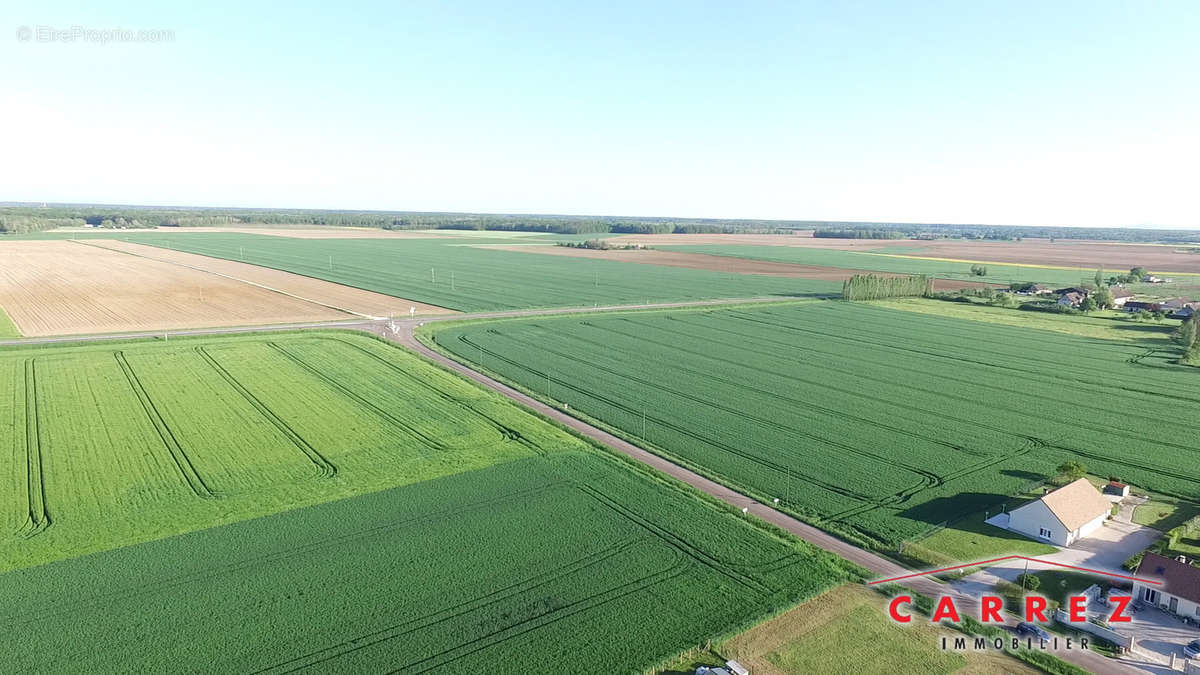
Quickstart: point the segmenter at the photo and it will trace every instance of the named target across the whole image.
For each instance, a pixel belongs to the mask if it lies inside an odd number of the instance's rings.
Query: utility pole
[[[434,268],[431,268],[431,283],[436,283],[435,270]]]
[[[329,270],[332,271],[333,269],[332,257],[330,254],[329,259]]]

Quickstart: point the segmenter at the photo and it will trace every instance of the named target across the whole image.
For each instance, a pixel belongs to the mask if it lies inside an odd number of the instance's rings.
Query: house
[[[1175,310],[1182,309],[1188,306],[1191,301],[1183,298],[1171,298],[1160,303],[1167,309]]]
[[[1087,536],[1100,527],[1111,513],[1112,505],[1085,477],[1049,493],[1037,500],[1013,510],[1009,515],[1008,528],[1035,539],[1046,541],[1061,546],[1069,546],[1079,539]]]
[[[1028,294],[1035,295],[1052,294],[1053,290],[1046,286],[1039,284],[1033,284],[1025,289]]]
[[[1146,275],[1140,280],[1144,283],[1151,283],[1156,284],[1165,283],[1168,281],[1167,279],[1158,277],[1154,275]]]
[[[1161,608],[1192,620],[1200,620],[1200,569],[1180,560],[1170,558],[1146,551],[1135,575],[1143,578],[1160,580],[1164,583],[1160,586],[1134,581],[1134,595],[1135,599]]]
[[[1113,306],[1118,308],[1124,306],[1135,294],[1124,287],[1114,286],[1109,289],[1113,299]]]
[[[1076,308],[1080,307],[1087,295],[1073,292],[1068,292],[1061,296],[1058,301],[1058,305]]]
[[[1115,496],[1124,498],[1130,495],[1130,489],[1129,485],[1116,480],[1110,480],[1108,484],[1102,489],[1103,494]]]
[[[1091,293],[1088,289],[1080,287],[1067,287],[1069,288],[1058,289],[1054,291],[1055,294],[1064,295],[1073,293],[1085,296],[1089,295]]]

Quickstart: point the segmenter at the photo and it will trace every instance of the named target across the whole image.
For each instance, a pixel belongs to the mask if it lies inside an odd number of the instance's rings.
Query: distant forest
[[[738,220],[599,216],[358,211],[83,205],[0,203],[0,233],[25,233],[62,227],[146,228],[244,225],[248,224],[376,227],[395,230],[430,229],[531,231],[563,234],[606,233],[660,234],[665,233],[788,233],[813,230],[816,237],[879,239],[918,238],[957,238],[991,240],[1015,240],[1027,237],[1070,239],[1101,239],[1142,242],[1187,243],[1200,241],[1200,230],[1187,231],[1152,229],[886,223],[864,222]]]

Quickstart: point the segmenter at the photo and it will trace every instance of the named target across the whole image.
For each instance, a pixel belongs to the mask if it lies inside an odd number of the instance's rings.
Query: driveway
[[[1124,658],[1144,669],[1154,669],[1146,666],[1165,666],[1169,664],[1171,655],[1176,654],[1180,669],[1184,661],[1183,646],[1193,640],[1200,639],[1200,627],[1185,624],[1173,615],[1156,608],[1146,607],[1132,614],[1133,621],[1120,627],[1119,632],[1133,636],[1136,640],[1134,653]]]
[[[1110,519],[1091,535],[1078,541],[1069,548],[1061,548],[1055,553],[1038,556],[1039,559],[1077,567],[1085,567],[1122,573],[1121,565],[1135,554],[1144,550],[1163,534],[1159,531],[1129,522],[1123,522]],[[1057,566],[1019,560],[1013,560],[995,564],[956,583],[963,592],[977,595],[984,592],[991,592],[993,586],[1000,580],[1015,582],[1018,576],[1027,569],[1032,572],[1053,568]],[[1104,584],[1103,579],[1097,576],[1097,583]]]

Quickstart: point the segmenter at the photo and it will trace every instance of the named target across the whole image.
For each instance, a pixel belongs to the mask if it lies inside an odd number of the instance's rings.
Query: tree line
[[[816,238],[870,239],[901,239],[905,237],[905,233],[898,230],[874,229],[819,229],[814,231],[812,236]]]
[[[843,282],[843,299],[853,301],[872,300],[896,297],[923,297],[933,292],[933,278],[925,275],[913,276],[883,276],[872,274],[857,274]]]

